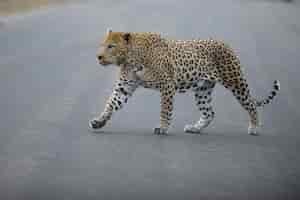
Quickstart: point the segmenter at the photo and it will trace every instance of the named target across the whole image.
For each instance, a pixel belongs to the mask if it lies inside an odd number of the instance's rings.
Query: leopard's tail
[[[262,100],[258,100],[260,101],[256,100],[255,102],[257,107],[261,107],[272,102],[274,98],[278,93],[280,89],[280,82],[277,80],[275,80],[273,84],[273,87],[270,93],[267,97]]]

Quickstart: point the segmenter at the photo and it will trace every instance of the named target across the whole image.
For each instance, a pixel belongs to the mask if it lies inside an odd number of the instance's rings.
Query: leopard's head
[[[107,32],[106,36],[101,44],[97,54],[97,57],[100,64],[104,66],[112,64],[119,65],[123,64],[126,62],[131,40],[131,35],[130,33],[118,32],[113,32],[110,28]]]

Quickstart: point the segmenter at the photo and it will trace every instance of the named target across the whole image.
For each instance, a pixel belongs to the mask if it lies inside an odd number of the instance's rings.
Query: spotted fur
[[[111,117],[114,111],[118,110],[126,103],[128,99],[139,86],[159,90],[161,97],[160,127],[155,129],[155,134],[166,134],[170,125],[172,117],[173,103],[174,96],[176,92],[185,92],[189,90],[193,91],[195,95],[196,104],[200,112],[200,120],[194,124],[185,126],[184,131],[192,133],[200,133],[204,128],[208,126],[215,116],[211,103],[212,99],[212,92],[217,82],[226,88],[231,91],[242,106],[248,113],[250,117],[250,122],[248,130],[249,134],[257,135],[258,120],[257,107],[270,103],[276,95],[280,88],[279,81],[275,81],[273,88],[269,96],[262,100],[256,100],[250,93],[249,87],[242,71],[239,59],[232,49],[223,42],[215,40],[172,40],[161,37],[161,35],[156,33],[131,33],[115,32],[109,31],[99,50],[98,57],[100,64],[105,65],[114,64],[120,66],[120,75],[112,94],[107,103],[104,110],[100,115],[90,122],[90,126],[94,129],[102,128]]]

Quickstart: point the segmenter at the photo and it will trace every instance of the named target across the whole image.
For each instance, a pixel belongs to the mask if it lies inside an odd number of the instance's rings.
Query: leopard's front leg
[[[133,80],[127,80],[119,79],[115,85],[114,89],[106,104],[103,112],[97,117],[89,121],[89,127],[95,130],[95,129],[99,129],[105,126],[105,125],[111,118],[114,112],[122,108],[125,103],[127,103],[128,98],[131,97],[134,92],[138,86],[138,85],[137,81]]]
[[[161,84],[160,93],[161,97],[160,104],[161,108],[160,115],[160,127],[154,129],[154,134],[161,135],[165,135],[168,133],[168,129],[171,123],[172,117],[173,108],[173,104],[175,92],[175,85],[171,80],[170,82],[163,84]]]

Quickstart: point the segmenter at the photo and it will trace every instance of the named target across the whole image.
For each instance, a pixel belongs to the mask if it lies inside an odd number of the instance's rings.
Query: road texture
[[[90,0],[84,2],[49,8],[22,15],[16,15],[0,19],[0,117],[0,200],[21,199],[32,200],[41,199],[203,199],[300,199],[300,125],[299,88],[300,56],[300,2],[284,3],[280,1],[216,0],[206,1],[202,0],[186,1],[157,0],[98,1]],[[199,116],[191,94],[176,95],[175,116],[169,136],[163,137],[152,135],[153,129],[159,122],[159,94],[152,90],[139,89],[123,110],[116,114],[111,122],[98,135],[88,131],[88,121],[102,110],[106,99],[112,89],[117,70],[115,66],[104,68],[98,65],[95,56],[98,45],[108,26],[117,31],[150,31],[161,32],[166,37],[182,39],[197,38],[216,38],[226,41],[235,49],[240,58],[253,93],[258,97],[266,95],[271,88],[274,79],[280,79],[282,88],[280,94],[273,103],[259,112],[262,123],[261,135],[256,137],[247,135],[248,117],[232,95],[221,86],[217,86],[214,95],[214,103],[217,117],[212,125],[201,135],[191,135],[183,132],[184,125],[198,119]]]

